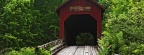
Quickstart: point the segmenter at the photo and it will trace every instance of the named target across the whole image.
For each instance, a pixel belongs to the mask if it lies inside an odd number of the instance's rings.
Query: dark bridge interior
[[[94,40],[94,44],[92,45],[97,45],[97,34],[96,36],[97,32],[97,21],[91,16],[87,14],[81,14],[79,15],[72,15],[67,18],[67,21],[66,19],[64,23],[65,25],[64,24],[65,28],[64,26],[65,32],[65,40],[68,46],[69,45],[76,45],[76,39],[77,35],[81,34],[79,33],[84,33],[88,32],[92,34],[94,38],[93,42]]]

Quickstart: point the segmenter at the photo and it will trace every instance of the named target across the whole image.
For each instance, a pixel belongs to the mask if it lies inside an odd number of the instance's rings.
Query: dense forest
[[[103,5],[106,9],[105,14],[104,12],[103,23],[103,36],[101,40],[99,40],[99,45],[101,46],[99,54],[102,55],[114,55],[112,54],[117,53],[121,55],[143,55],[144,53],[144,38],[143,40],[144,36],[144,0],[99,0],[99,3]]]
[[[67,0],[0,0],[0,51],[7,49],[12,49],[13,51],[7,54],[10,55],[34,55],[34,48],[32,47],[46,43],[53,40],[58,39],[58,35],[59,25],[58,26],[59,21],[59,17],[55,11],[56,8],[60,5],[66,1]],[[103,28],[102,36],[101,40],[98,41],[100,46],[99,51],[99,55],[112,55],[115,53],[122,55],[143,55],[144,53],[144,7],[144,0],[97,0],[98,3],[104,6],[106,10],[105,11],[102,24],[103,24]],[[47,50],[40,50],[42,51],[41,55],[49,55],[49,51]],[[17,51],[15,51],[15,50],[19,50],[19,52]],[[88,35],[86,36],[91,36],[89,35]]]
[[[56,39],[58,38],[58,26],[59,18],[56,12],[55,11],[56,8],[64,2],[66,1],[62,0],[0,0],[0,50],[3,50],[9,48],[19,50],[20,48],[27,47],[35,47],[39,45],[43,44]]]

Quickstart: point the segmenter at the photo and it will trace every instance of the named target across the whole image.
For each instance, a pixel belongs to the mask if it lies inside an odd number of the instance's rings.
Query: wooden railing
[[[50,48],[49,50],[51,54],[52,55],[54,54],[66,46],[65,42],[61,39],[57,39],[59,40],[55,40],[50,42],[36,47],[36,54],[38,52],[41,47],[43,49]]]

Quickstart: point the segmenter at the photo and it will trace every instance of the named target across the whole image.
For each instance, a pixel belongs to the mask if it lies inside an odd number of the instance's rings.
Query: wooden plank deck
[[[97,48],[93,46],[69,46],[65,48],[58,52],[56,55],[97,55]]]

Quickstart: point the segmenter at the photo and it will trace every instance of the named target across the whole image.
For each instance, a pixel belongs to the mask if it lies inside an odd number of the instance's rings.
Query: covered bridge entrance
[[[59,36],[60,38],[65,40],[68,46],[69,45],[76,45],[76,36],[80,34],[81,33],[83,33],[88,32],[92,34],[94,38],[94,45],[97,45],[97,39],[100,38],[101,38],[101,29],[102,13],[104,12],[104,8],[100,5],[92,0],[69,0],[57,8],[57,10],[56,10],[60,17],[60,21],[59,26],[60,24]]]

